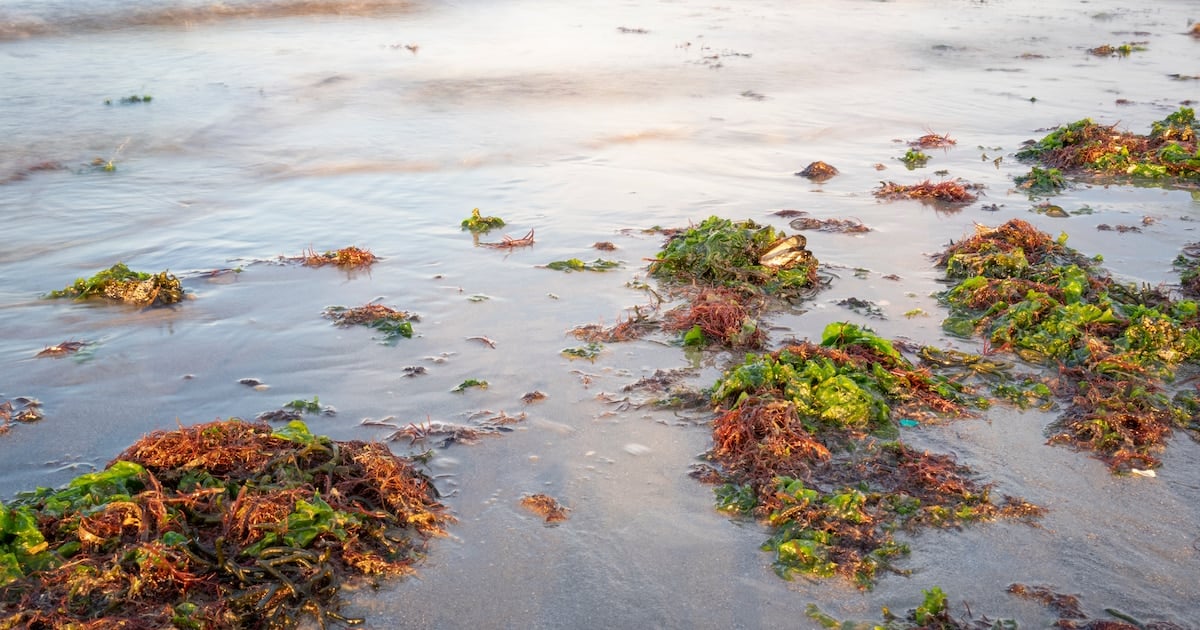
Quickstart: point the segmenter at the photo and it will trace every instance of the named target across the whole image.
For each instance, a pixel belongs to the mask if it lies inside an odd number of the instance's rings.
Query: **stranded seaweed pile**
[[[956,285],[941,296],[952,310],[944,329],[959,336],[982,335],[993,350],[1013,352],[1028,362],[1056,368],[1063,377],[1061,393],[1071,402],[1051,440],[1093,451],[1115,471],[1159,467],[1158,451],[1175,428],[1197,429],[1196,416],[1200,403],[1195,388],[1172,392],[1170,385],[1180,370],[1194,366],[1200,356],[1200,306],[1192,300],[1173,300],[1164,290],[1120,284],[1065,244],[1066,234],[1055,240],[1023,221],[1014,219],[995,229],[980,228],[976,234],[949,247],[938,260]]]
[[[340,586],[407,572],[427,537],[440,534],[449,521],[428,478],[379,443],[339,442],[311,434],[302,422],[293,422],[276,432],[264,423],[218,421],[168,432],[153,432],[128,449],[104,471],[80,476],[62,490],[40,489],[0,508],[0,602],[4,603],[0,628],[182,628],[237,627],[288,628],[298,625],[298,614],[312,615],[323,628],[327,620],[350,622],[338,613]]]

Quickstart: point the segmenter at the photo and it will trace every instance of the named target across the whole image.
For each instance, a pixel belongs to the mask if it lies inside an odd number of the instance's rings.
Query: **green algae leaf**
[[[295,548],[308,548],[319,536],[328,535],[339,541],[345,541],[348,535],[347,528],[357,525],[361,522],[355,515],[333,508],[321,498],[319,493],[315,493],[312,502],[297,498],[296,505],[286,519],[286,527],[279,531],[267,531],[262,539],[244,549],[241,554],[249,556],[260,556],[268,547],[281,546]]]
[[[844,348],[851,345],[860,345],[897,360],[902,360],[901,356],[890,341],[879,337],[869,330],[848,322],[834,322],[826,326],[823,332],[821,345],[832,348]]]
[[[471,379],[465,380],[453,389],[450,392],[458,393],[465,392],[467,389],[472,388],[487,389],[490,384],[485,380]]]
[[[576,258],[564,260],[550,262],[544,266],[549,269],[569,272],[574,271],[589,271],[602,272],[617,268],[621,265],[619,262],[599,258],[591,262],[585,262]]]
[[[561,349],[561,354],[572,359],[586,359],[594,362],[596,358],[600,355],[604,348],[603,344],[596,342],[591,342],[584,346],[567,348]]]
[[[476,233],[485,233],[493,229],[502,227],[506,224],[504,220],[498,217],[491,216],[483,217],[479,208],[474,208],[472,212],[471,216],[461,222],[461,228]]]
[[[46,568],[53,563],[53,557],[47,552],[48,544],[37,526],[37,520],[28,508],[10,508],[0,505],[0,588],[32,572]]]
[[[110,465],[107,469],[93,473],[87,473],[73,479],[64,489],[58,490],[39,488],[32,492],[18,494],[18,502],[23,505],[42,504],[41,510],[50,515],[57,517],[71,511],[88,511],[93,508],[118,500],[128,500],[131,496],[144,489],[146,472],[142,466],[132,462],[120,460]]]
[[[717,509],[721,511],[749,515],[758,504],[757,496],[752,485],[748,484],[740,484],[726,483],[713,488],[717,499]]]
[[[272,432],[272,435],[298,444],[308,445],[317,441],[318,437],[311,433],[309,429],[305,423],[299,420],[292,420],[285,426]]]

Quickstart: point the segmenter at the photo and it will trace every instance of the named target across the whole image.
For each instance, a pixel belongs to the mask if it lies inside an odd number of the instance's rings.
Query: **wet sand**
[[[953,454],[1004,492],[1047,507],[1039,528],[1004,522],[912,536],[907,576],[886,575],[869,593],[837,580],[784,582],[772,572],[763,526],[716,513],[711,488],[688,478],[688,467],[710,446],[706,416],[640,409],[619,411],[599,398],[661,368],[696,367],[693,385],[706,388],[736,356],[684,353],[665,336],[607,347],[594,363],[564,358],[571,326],[616,321],[648,296],[630,287],[662,242],[641,228],[684,226],[713,214],[789,227],[774,211],[793,207],[819,218],[858,218],[874,230],[864,235],[805,233],[833,283],[799,310],[773,316],[771,342],[816,336],[832,320],[861,322],[885,336],[969,350],[977,347],[941,333],[944,310],[931,295],[945,288],[928,255],[984,225],[1023,217],[1134,282],[1175,283],[1170,260],[1196,236],[1197,198],[1189,189],[1079,184],[1051,200],[1073,214],[1063,220],[1039,215],[1011,178],[1028,170],[1013,157],[1021,142],[1087,116],[1142,133],[1200,90],[1168,74],[1190,74],[1200,43],[1186,34],[1191,6],[1170,1],[1138,8],[1105,1],[1063,7],[1031,2],[877,3],[710,5],[689,2],[607,6],[469,2],[267,13],[276,3],[248,6],[238,15],[146,22],[137,15],[165,11],[162,4],[96,4],[99,27],[73,25],[73,7],[3,1],[0,25],[33,12],[55,28],[1,40],[0,180],[46,161],[63,165],[0,184],[7,245],[0,251],[0,394],[42,399],[47,419],[0,436],[0,494],[58,484],[100,466],[147,431],[232,416],[248,417],[315,394],[339,413],[308,420],[312,430],[340,439],[382,439],[392,430],[361,426],[363,418],[459,422],[480,409],[530,414],[515,432],[436,450],[430,466],[460,523],[433,545],[417,576],[353,595],[350,612],[368,615],[368,627],[817,627],[803,613],[810,602],[836,617],[876,620],[881,606],[904,612],[935,584],[976,613],[1043,627],[1056,619],[1046,608],[1005,594],[1012,581],[1078,594],[1093,618],[1110,606],[1142,619],[1195,623],[1200,448],[1183,434],[1172,440],[1157,479],[1112,477],[1099,460],[1043,442],[1052,414],[995,408],[983,417],[903,432],[910,445]],[[42,300],[40,295],[121,261],[138,270],[180,273],[193,299],[167,310]],[[910,201],[878,202],[870,193],[883,179],[912,184],[941,170],[987,187],[979,201],[953,213]],[[420,314],[415,338],[384,347],[365,328],[334,328],[320,313],[330,305],[356,306],[372,300]],[[536,228],[537,245],[508,252],[478,247],[458,225],[476,207],[505,219],[514,238]],[[354,273],[255,262],[349,245],[371,248],[383,261]],[[904,143],[933,130],[959,140],[915,172],[903,168]],[[569,519],[550,528],[518,502],[535,491],[550,494],[572,509]],[[624,262],[616,272],[563,274],[538,267],[553,260],[601,256]],[[66,340],[98,341],[87,358],[35,359],[39,349]],[[1095,58],[1086,48],[1145,40],[1147,49],[1123,58]],[[881,303],[887,319],[865,318],[836,304],[849,296]],[[842,172],[821,184],[792,174],[819,158]],[[467,377],[489,380],[487,391],[449,392]],[[193,272],[228,267],[244,270],[214,282]],[[151,104],[103,105],[130,94],[153,94]],[[1140,233],[1098,232],[1098,224],[1140,224]],[[546,401],[524,406],[520,395],[537,389]],[[260,392],[236,382],[248,376],[271,386]],[[97,156],[116,165],[112,173],[87,166]],[[590,249],[600,239],[619,246],[609,254]],[[404,378],[405,366],[426,366],[425,376]],[[915,307],[931,317],[904,318]]]

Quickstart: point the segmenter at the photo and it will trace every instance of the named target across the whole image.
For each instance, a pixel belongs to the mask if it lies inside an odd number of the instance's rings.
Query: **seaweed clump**
[[[547,524],[563,521],[568,519],[569,508],[563,507],[557,500],[550,496],[542,493],[538,493],[523,497],[520,502],[522,506],[538,515],[542,517]]]
[[[1147,178],[1161,178],[1168,177],[1190,180],[1200,179],[1200,149],[1197,145],[1197,124],[1193,108],[1182,107],[1161,120],[1154,122],[1148,135],[1142,135],[1116,130],[1115,125],[1101,125],[1087,118],[1062,126],[1018,152],[1017,157],[1025,161],[1035,161],[1054,169],[1112,175],[1128,175]]]
[[[774,552],[776,573],[787,579],[797,574],[824,577],[842,575],[864,589],[872,586],[880,569],[892,568],[892,558],[908,553],[908,547],[894,540],[893,531],[921,526],[945,527],[1004,516],[1035,516],[1040,509],[1011,498],[1001,506],[991,502],[990,487],[975,480],[971,472],[949,456],[918,452],[894,440],[902,420],[963,416],[986,404],[963,386],[913,365],[888,341],[850,323],[832,323],[826,328],[820,345],[802,341],[772,353],[748,356],[745,362],[728,370],[713,388],[712,401],[720,407],[713,425],[713,447],[708,457],[720,467],[707,476],[720,484],[716,490],[719,509],[763,518],[774,530],[762,549]]]
[[[306,266],[319,267],[331,264],[346,269],[357,269],[369,267],[379,259],[372,252],[354,246],[350,246],[342,249],[318,253],[311,248],[300,257],[302,264]]]
[[[474,208],[472,212],[471,216],[461,222],[461,228],[476,233],[485,233],[491,230],[505,226],[506,222],[502,218],[493,216],[482,216],[479,208]]]
[[[61,290],[50,292],[46,297],[85,299],[98,296],[138,306],[156,306],[173,304],[183,300],[184,294],[180,280],[175,276],[166,271],[155,274],[133,271],[122,262],[117,264],[88,278],[79,278],[72,284]]]
[[[803,170],[795,173],[796,176],[801,176],[817,182],[823,182],[840,173],[836,167],[822,161],[815,161],[806,166]]]
[[[44,416],[40,400],[28,397],[21,396],[0,402],[0,436],[12,429],[12,422],[31,423],[42,420]],[[0,565],[4,562],[2,555],[0,555]]]
[[[751,220],[735,222],[713,216],[690,228],[673,234],[649,266],[650,274],[659,278],[689,284],[725,287],[744,296],[770,295],[783,300],[793,300],[814,294],[818,283],[817,270],[818,262],[809,250],[805,249],[806,242],[803,236],[797,235],[789,237],[770,226],[761,226]]]
[[[701,290],[687,303],[665,314],[664,330],[687,333],[683,337],[684,345],[702,346],[713,340],[733,348],[761,348],[767,339],[765,333],[751,313],[754,308],[754,304],[749,304],[736,292],[723,288],[706,288]]]
[[[428,478],[379,443],[339,442],[313,435],[298,421],[276,432],[264,423],[218,421],[172,431],[150,433],[129,448],[103,471],[82,475],[60,490],[39,488],[0,508],[4,536],[0,553],[0,596],[5,610],[0,626],[39,629],[69,627],[187,628],[220,627],[292,628],[307,614],[323,626],[327,621],[358,622],[338,614],[340,585],[409,573],[427,538],[442,534],[450,521]]]
[[[974,202],[978,197],[970,190],[977,189],[978,185],[966,184],[956,180],[946,180],[935,183],[929,180],[911,185],[903,185],[892,182],[882,182],[879,188],[872,193],[878,198],[889,199],[909,198],[925,201],[934,201],[957,204],[964,204]]]
[[[401,311],[379,304],[369,304],[359,307],[349,308],[338,306],[329,307],[325,312],[325,316],[333,320],[334,324],[339,326],[364,325],[375,329],[384,334],[381,343],[387,345],[393,344],[400,338],[411,338],[413,334],[412,322],[420,320],[417,315],[405,311]]]
[[[899,617],[884,606],[882,613],[884,624],[862,622],[840,621],[824,613],[814,604],[809,604],[805,614],[826,628],[872,628],[876,630],[973,630],[986,628],[996,630],[1003,628],[1017,628],[1016,620],[1006,619],[992,620],[985,616],[975,621],[968,606],[966,616],[957,620],[951,615],[948,603],[948,596],[940,587],[936,586],[922,591],[923,599],[920,605],[910,611],[903,617]]]
[[[942,324],[947,331],[962,336],[981,334],[993,350],[1013,352],[1026,361],[1057,369],[1067,383],[1061,390],[1070,398],[1070,406],[1058,421],[1058,431],[1050,440],[1094,452],[1116,472],[1160,466],[1156,453],[1175,428],[1199,429],[1200,401],[1197,391],[1183,391],[1172,397],[1168,385],[1180,368],[1200,362],[1200,305],[1190,300],[1174,300],[1160,290],[1121,285],[1066,245],[1066,234],[1054,239],[1016,218],[995,229],[980,228],[976,234],[947,248],[938,261],[956,285],[941,296],[951,309],[951,316]]]

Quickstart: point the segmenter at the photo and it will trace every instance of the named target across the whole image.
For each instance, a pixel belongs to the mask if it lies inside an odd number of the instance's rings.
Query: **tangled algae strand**
[[[410,572],[428,537],[440,535],[450,521],[428,477],[378,443],[339,442],[311,434],[303,423],[294,422],[274,432],[267,424],[230,420],[153,433],[138,441],[101,472],[82,475],[60,490],[39,488],[0,508],[5,536],[0,542],[1,628],[194,628],[227,627],[293,628],[307,615],[323,627],[329,621],[354,622],[338,614],[341,586]]]

